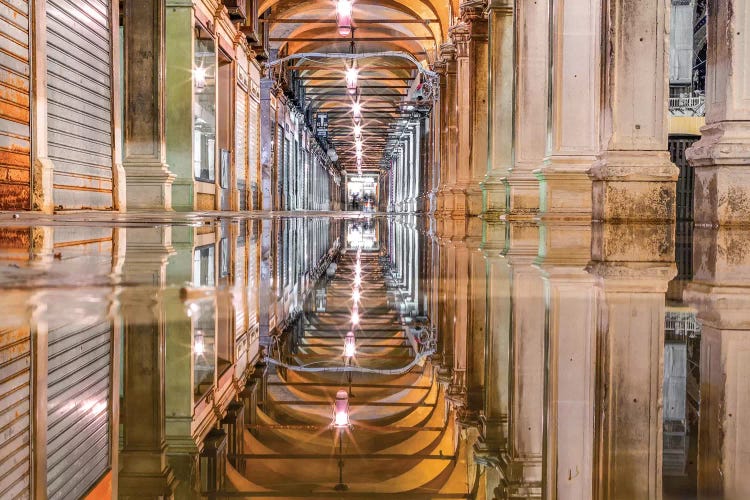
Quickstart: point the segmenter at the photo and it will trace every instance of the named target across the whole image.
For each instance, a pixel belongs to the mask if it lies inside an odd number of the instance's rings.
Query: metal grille
[[[48,98],[48,128],[49,156],[55,166],[54,181],[54,205],[69,209],[93,208],[106,209],[113,207],[112,153],[112,107],[110,2],[102,0],[47,0]]]
[[[30,76],[29,53],[29,1],[19,0],[0,0],[0,23],[2,34],[0,38],[0,210],[26,209],[30,208]]]
[[[682,220],[689,221],[693,220],[694,208],[694,178],[695,180],[694,168],[688,164],[685,155],[685,151],[699,138],[694,136],[669,136],[669,149],[672,161],[680,170],[677,186],[677,219]]]
[[[260,164],[260,158],[259,154],[260,146],[260,124],[259,120],[260,112],[260,103],[251,98],[249,102],[248,125],[248,134],[249,182],[252,193],[252,209],[259,209],[258,197],[259,189],[258,180]]]

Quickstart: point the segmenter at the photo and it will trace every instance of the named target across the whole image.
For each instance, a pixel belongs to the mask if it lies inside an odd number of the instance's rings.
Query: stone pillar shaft
[[[125,0],[124,18],[138,22],[125,22],[125,99],[124,132],[125,136],[123,165],[127,179],[127,206],[132,209],[150,209],[171,210],[171,188],[174,177],[166,163],[165,130],[165,39],[165,0]]]
[[[536,174],[540,181],[540,210],[545,217],[577,217],[588,218],[591,214],[591,182],[587,173],[595,161],[599,152],[601,109],[601,0],[576,1],[572,0],[562,0],[553,4],[552,19],[551,61],[552,71],[550,83],[551,107],[548,142],[548,155],[543,166]]]
[[[514,53],[514,33],[513,28],[514,16],[512,0],[490,0],[488,8],[488,32],[489,52],[488,59],[490,71],[488,71],[488,112],[489,134],[487,171],[482,185],[483,191],[483,213],[485,217],[495,218],[505,213],[506,203],[505,188],[501,181],[513,165],[513,129]]]
[[[548,115],[549,33],[549,3],[532,0],[518,0],[515,20],[516,68],[514,139],[514,165],[505,180],[507,205],[506,212],[511,219],[533,217],[539,210],[539,183],[532,172],[541,165],[546,153],[546,146]]]
[[[750,204],[747,200],[750,195],[750,71],[748,64],[750,48],[747,43],[747,37],[750,30],[750,3],[740,0],[709,0],[708,5],[708,39],[706,98],[706,126],[702,131],[703,137],[685,154],[695,168],[695,211],[694,220],[699,223],[725,225],[750,225]]]
[[[465,165],[459,174],[459,189],[458,196],[464,198],[456,208],[455,215],[480,215],[482,211],[482,201],[481,186],[487,171],[488,131],[487,127],[488,115],[488,25],[484,15],[485,2],[467,2],[461,6],[462,23],[456,27],[455,38],[459,46],[459,95],[462,100],[459,111],[461,120],[459,132],[460,142],[459,165]],[[462,213],[459,206],[463,206]]]
[[[668,61],[668,48],[669,8],[665,0],[635,0],[626,2],[608,2],[602,17],[609,23],[602,26],[604,37],[603,51],[604,81],[602,101],[604,105],[599,158],[589,172],[593,182],[593,219],[603,221],[670,221],[675,219],[675,195],[678,170],[671,162],[667,150],[668,80],[666,76]]]

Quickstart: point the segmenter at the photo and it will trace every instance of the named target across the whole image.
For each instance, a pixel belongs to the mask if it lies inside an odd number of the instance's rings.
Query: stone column
[[[586,270],[591,254],[591,225],[560,224],[543,226],[538,265],[545,283],[547,330],[546,334],[547,356],[547,376],[545,428],[545,471],[544,498],[591,498],[593,493],[594,463],[596,356],[596,291],[594,279]]]
[[[747,225],[750,219],[750,175],[747,170],[750,165],[750,69],[748,65],[750,54],[747,38],[750,31],[750,3],[740,0],[709,0],[708,5],[708,39],[706,98],[706,126],[702,130],[703,137],[688,150],[686,156],[695,168],[695,221],[699,223],[727,225]]]
[[[509,243],[505,255],[511,268],[510,375],[509,400],[508,445],[501,457],[501,467],[505,481],[504,486],[508,496],[523,496],[527,498],[540,498],[542,491],[542,465],[543,449],[545,349],[544,343],[545,325],[545,308],[544,285],[538,270],[532,266],[539,253],[539,230],[536,224],[516,223],[509,226]]]
[[[591,218],[591,182],[587,173],[596,160],[599,148],[601,113],[601,0],[576,1],[572,0],[553,2],[552,20],[551,61],[552,72],[550,81],[551,103],[548,143],[548,155],[541,169],[535,172],[540,182],[540,211],[545,218]]]
[[[745,249],[750,239],[750,231],[743,229],[717,229],[696,227],[694,238],[694,253],[695,275],[684,294],[685,301],[696,308],[702,325],[700,363],[700,414],[698,444],[698,498],[746,498],[750,496],[750,478],[747,473],[750,468],[750,436],[746,429],[750,413],[750,401],[746,385],[750,375],[750,319],[747,314],[750,303],[750,260]]]
[[[192,0],[166,0],[166,7],[166,137],[166,159],[176,177],[172,185],[172,206],[177,211],[192,211],[196,206],[194,172],[193,168],[194,96],[193,89],[194,43],[195,20]]]
[[[443,171],[445,175],[441,179],[441,189],[443,201],[442,206],[444,216],[450,216],[454,208],[454,203],[452,191],[457,179],[458,157],[458,67],[456,44],[452,42],[441,45],[441,58],[446,64],[446,84],[445,99],[446,105],[444,122],[446,127],[443,138],[446,144]]]
[[[666,75],[668,58],[669,5],[663,0],[635,0],[626,2],[609,2],[602,17],[609,23],[602,26],[604,42],[603,47],[604,84],[602,100],[604,105],[600,147],[601,151],[596,162],[589,172],[593,185],[592,211],[594,220],[607,221],[670,221],[675,219],[675,201],[678,170],[671,162],[667,148],[668,79]]]
[[[127,188],[127,205],[130,209],[157,210],[171,210],[171,189],[175,176],[170,171],[166,162],[165,131],[165,39],[165,0],[126,0],[124,10],[125,25],[124,34],[125,58],[125,111],[124,120],[125,134],[123,166],[126,172]]]
[[[674,226],[662,225],[646,226],[595,224],[592,235],[592,261],[587,268],[595,278],[598,290],[597,323],[598,353],[595,414],[597,418],[595,441],[597,472],[594,478],[594,497],[604,499],[635,498],[662,498],[662,399],[665,308],[667,284],[677,274],[674,259]]]
[[[502,180],[513,165],[513,101],[515,61],[513,22],[514,24],[514,0],[490,0],[488,7],[489,67],[488,76],[488,125],[489,129],[488,162],[482,186],[483,192],[483,214],[485,218],[497,218],[505,213],[506,205],[505,187]]]
[[[535,0],[517,0],[516,5],[515,34],[516,40],[516,70],[514,134],[514,163],[505,180],[507,205],[506,212],[510,219],[523,219],[535,216],[539,208],[539,182],[532,172],[541,166],[546,153],[547,125],[548,121],[549,29],[549,2],[539,2]]]
[[[452,217],[464,217],[468,212],[467,200],[468,190],[471,184],[470,150],[471,146],[471,107],[472,103],[471,88],[470,42],[471,36],[470,26],[465,22],[461,21],[450,29],[450,35],[456,47],[456,140],[455,175],[451,191],[453,200]]]
[[[510,268],[506,259],[501,255],[506,243],[506,227],[503,223],[485,221],[483,239],[481,247],[486,264],[487,332],[485,339],[484,368],[485,392],[483,411],[481,418],[480,433],[474,453],[486,464],[495,467],[499,466],[499,458],[502,451],[506,449],[508,432],[508,406],[510,375],[510,346],[511,290]]]
[[[448,152],[449,143],[447,138],[448,132],[447,71],[447,63],[441,59],[435,63],[433,69],[439,76],[439,90],[440,94],[439,103],[439,115],[434,119],[435,127],[434,134],[436,139],[435,141],[436,157],[435,166],[438,170],[434,190],[434,213],[437,217],[442,214],[444,207],[443,184],[447,178]],[[435,111],[433,109],[433,118]]]
[[[483,0],[468,0],[460,5],[461,23],[457,27],[455,33],[459,57],[459,78],[458,82],[459,94],[459,145],[458,200],[454,215],[480,215],[482,211],[482,195],[481,186],[487,171],[487,158],[488,136],[487,126],[488,116],[487,104],[488,94],[487,78],[488,70],[488,25],[483,13],[487,3]]]

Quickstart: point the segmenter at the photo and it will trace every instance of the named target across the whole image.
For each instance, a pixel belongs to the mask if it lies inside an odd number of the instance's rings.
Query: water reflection
[[[198,219],[153,225],[61,224],[47,226],[0,225],[0,402],[1,451],[0,496],[72,498],[105,494],[137,498],[361,497],[448,498],[635,498],[746,497],[750,491],[747,477],[749,440],[743,432],[749,393],[744,386],[749,348],[747,230],[515,222],[403,217],[399,218],[290,218],[234,220]]]

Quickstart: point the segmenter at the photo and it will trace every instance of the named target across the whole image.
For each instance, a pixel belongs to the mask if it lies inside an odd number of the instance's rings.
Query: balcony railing
[[[705,116],[705,97],[701,95],[688,96],[674,97],[669,99],[669,107],[670,113],[674,116]]]

